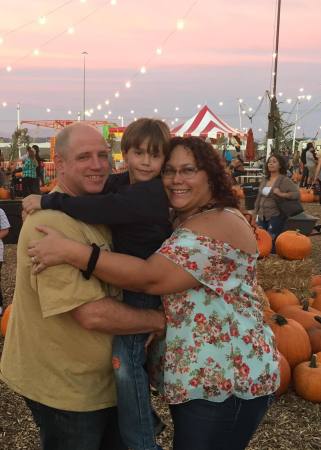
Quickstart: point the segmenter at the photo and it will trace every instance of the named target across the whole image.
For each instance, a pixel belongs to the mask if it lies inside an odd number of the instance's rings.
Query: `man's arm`
[[[90,302],[82,305],[71,311],[73,318],[84,328],[88,330],[93,330],[115,335],[121,335],[147,333],[154,332],[162,332],[165,327],[165,317],[163,312],[159,310],[145,309],[138,309],[125,304],[112,298],[104,298],[94,302]]]

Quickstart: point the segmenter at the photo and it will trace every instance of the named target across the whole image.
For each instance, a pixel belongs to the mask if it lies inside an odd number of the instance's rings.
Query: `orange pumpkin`
[[[321,352],[321,329],[316,327],[311,327],[313,328],[309,328],[306,330],[308,334],[310,340],[312,352],[314,353]]]
[[[9,318],[11,313],[11,309],[12,305],[10,303],[4,311],[3,315],[1,319],[1,332],[2,336],[5,336],[6,334],[7,327]]]
[[[0,189],[0,199],[10,199],[10,191],[2,187]]]
[[[293,382],[296,393],[306,400],[316,403],[321,402],[321,364],[319,363],[315,354],[313,354],[310,361],[306,361],[299,364],[295,368],[293,374]]]
[[[284,306],[283,308],[279,309],[278,313],[290,319],[296,320],[298,322],[306,329],[314,327],[321,329],[321,316],[319,311],[309,306],[308,302],[306,300],[303,305],[292,305]]]
[[[316,286],[320,286],[321,288],[321,274],[317,275],[313,275],[311,278],[310,285],[312,287]]]
[[[279,359],[280,379],[280,385],[277,391],[276,392],[276,396],[279,397],[287,391],[288,389],[289,384],[291,380],[291,369],[288,362],[282,353],[279,353]]]
[[[300,201],[303,202],[308,203],[312,203],[314,200],[314,193],[312,189],[300,188]]]
[[[299,299],[289,290],[284,288],[280,288],[280,289],[275,288],[273,289],[269,289],[265,291],[265,293],[269,301],[271,309],[272,308],[276,313],[281,308],[288,305],[300,305]]]
[[[311,354],[311,346],[307,332],[299,323],[292,319],[288,319],[278,314],[276,314],[268,320],[268,323],[274,333],[278,350],[282,353],[287,360],[291,368],[292,368],[301,362],[309,359]]]
[[[277,238],[275,242],[275,246],[277,254],[282,257],[289,260],[301,260],[307,257],[311,254],[312,248],[312,244],[310,238],[302,234],[297,231],[292,230],[288,230],[280,234]]]
[[[270,234],[265,230],[261,228],[257,227],[255,230],[255,232],[257,243],[260,258],[268,256],[271,252],[272,248],[272,238]]]

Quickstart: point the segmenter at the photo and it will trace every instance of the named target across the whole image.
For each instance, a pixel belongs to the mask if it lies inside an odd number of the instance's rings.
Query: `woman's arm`
[[[143,292],[156,295],[178,292],[198,286],[199,282],[191,275],[183,269],[160,254],[155,254],[146,260],[126,255],[111,252],[101,251],[93,274],[98,278],[119,287],[134,291]],[[38,230],[47,235],[39,241],[34,241],[30,243],[28,255],[34,257],[37,262],[35,269],[36,274],[47,267],[64,263],[70,264],[79,269],[86,270],[89,259],[93,248],[83,244],[66,238],[56,231],[48,227],[37,227]]]
[[[292,182],[288,177],[284,176],[279,188],[277,187],[273,189],[273,193],[282,198],[291,199],[299,199],[300,197],[300,193],[298,188],[297,185]]]

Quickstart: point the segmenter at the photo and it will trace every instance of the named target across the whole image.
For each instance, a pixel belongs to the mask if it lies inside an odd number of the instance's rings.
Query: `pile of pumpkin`
[[[281,257],[290,260],[301,260],[310,256],[312,249],[311,239],[297,231],[293,230],[287,230],[282,233],[276,238],[275,247],[276,253]],[[259,254],[261,258],[269,256],[272,249],[272,236],[265,230],[256,226],[255,231]]]
[[[287,289],[270,289],[265,292],[269,306],[264,307],[264,315],[265,321],[271,328],[275,336],[277,347],[280,353],[280,362],[281,384],[277,394],[280,395],[286,392],[292,379],[294,389],[299,396],[312,402],[321,402],[321,279],[321,275],[316,275],[311,278],[311,297],[301,303],[294,293]]]
[[[313,189],[303,188],[299,188],[300,194],[300,200],[302,203],[306,203],[319,202],[319,196],[315,194],[315,193]]]

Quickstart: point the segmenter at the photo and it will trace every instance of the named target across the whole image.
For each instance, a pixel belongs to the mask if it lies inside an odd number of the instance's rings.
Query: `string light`
[[[4,40],[1,36],[0,39],[0,45],[4,43]]]
[[[179,109],[179,107],[176,106],[175,109],[177,112]]]
[[[184,29],[185,23],[184,25],[184,20],[182,19],[178,19],[176,24],[177,30],[181,30],[180,31]]]
[[[46,108],[46,112],[49,113],[51,112],[51,109],[50,108]]]
[[[75,28],[72,26],[68,28],[67,33],[70,34],[70,35],[75,33]]]
[[[72,114],[72,111],[70,110],[68,110],[67,114],[70,115]]]
[[[158,111],[158,109],[156,108],[154,108],[154,113],[157,113]]]
[[[159,46],[156,50],[156,53],[159,57],[162,53],[162,48],[160,47]]]
[[[109,99],[106,99],[104,103],[107,105],[109,105],[110,102]]]
[[[130,114],[134,114],[134,112],[136,111],[132,110],[131,109]]]
[[[132,82],[128,81],[125,83],[125,86],[128,90],[131,86],[131,83]]]
[[[40,52],[39,49],[34,49],[33,52],[34,57],[35,56],[39,56]]]
[[[2,104],[3,107],[7,107],[7,102],[5,101],[3,101]]]
[[[100,104],[97,105],[97,110],[101,110],[102,109],[102,105]]]
[[[143,65],[140,69],[140,73],[142,74],[146,74],[146,67],[144,66]]]
[[[223,106],[224,103],[222,102],[224,101],[220,101],[219,104],[219,106]]]
[[[11,72],[12,70],[12,66],[8,65],[7,67],[6,65],[6,70],[7,72]]]
[[[111,0],[110,3],[111,6],[115,6],[117,4],[117,0]]]
[[[46,16],[40,16],[38,19],[38,23],[41,25],[45,25],[47,21]]]
[[[119,98],[120,96],[120,94],[118,90],[117,92],[115,92],[114,96],[115,98]]]

